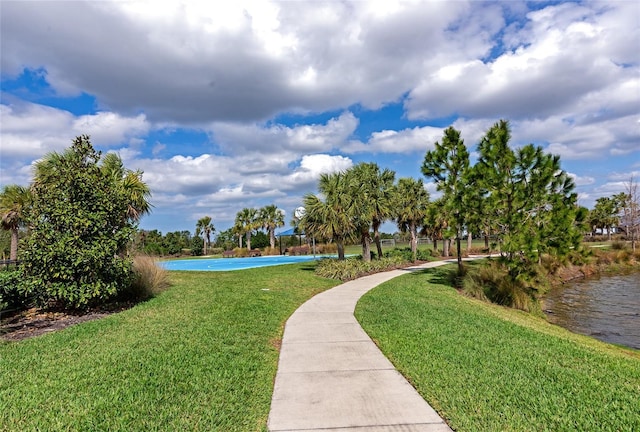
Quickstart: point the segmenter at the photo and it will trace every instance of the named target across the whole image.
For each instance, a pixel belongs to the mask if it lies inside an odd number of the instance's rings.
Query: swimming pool
[[[172,260],[159,262],[160,266],[168,270],[207,271],[228,271],[262,267],[304,262],[327,257],[336,257],[329,255],[309,255],[295,256],[275,255],[270,256],[239,258],[211,258],[180,260]]]

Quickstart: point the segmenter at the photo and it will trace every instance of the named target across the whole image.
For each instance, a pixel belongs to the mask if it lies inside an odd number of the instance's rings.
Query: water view
[[[628,346],[640,350],[640,271],[631,274],[602,277],[576,281],[551,290],[546,297],[544,304],[544,309],[549,321],[575,332],[593,337],[606,342]]]

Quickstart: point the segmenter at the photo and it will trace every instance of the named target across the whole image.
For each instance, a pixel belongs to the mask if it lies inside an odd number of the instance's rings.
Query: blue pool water
[[[310,261],[330,256],[324,255],[316,255],[316,258],[312,255],[296,256],[289,256],[278,255],[274,256],[253,257],[241,258],[228,258],[176,260],[163,261],[158,264],[168,270],[212,271],[228,271],[279,265]]]

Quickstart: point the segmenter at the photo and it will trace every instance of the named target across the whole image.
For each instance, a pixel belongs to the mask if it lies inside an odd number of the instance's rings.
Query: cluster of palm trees
[[[276,241],[275,230],[279,227],[284,226],[284,212],[275,205],[271,204],[258,209],[254,208],[244,208],[237,213],[232,231],[238,235],[239,243],[239,247],[242,247],[242,236],[244,236],[247,249],[251,251],[251,237],[253,232],[258,229],[265,229],[269,235],[270,247],[275,248]]]
[[[371,242],[375,243],[378,257],[382,256],[379,228],[387,220],[395,220],[399,229],[411,235],[411,248],[416,259],[418,231],[422,226],[429,209],[429,196],[422,181],[411,178],[402,178],[395,184],[395,172],[388,169],[381,169],[376,163],[360,163],[345,171],[321,175],[318,184],[319,195],[308,193],[303,198],[305,212],[299,220],[300,227],[307,235],[318,239],[333,240],[337,246],[339,259],[344,259],[344,243],[357,239],[362,246],[362,256],[365,261],[371,260]]]

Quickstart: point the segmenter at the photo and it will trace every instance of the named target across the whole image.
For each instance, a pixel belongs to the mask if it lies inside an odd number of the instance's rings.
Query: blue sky
[[[140,228],[163,231],[194,230],[197,219],[209,214],[218,230],[228,229],[240,209],[275,204],[290,218],[306,192],[314,192],[319,174],[348,168],[359,162],[373,162],[397,172],[395,176],[421,178],[432,195],[437,196],[434,185],[419,172],[424,155],[450,124],[459,129],[472,154],[483,133],[501,117],[512,122],[513,147],[532,142],[561,157],[563,168],[574,177],[581,204],[591,208],[596,198],[620,192],[631,176],[640,176],[640,4],[634,1],[582,2],[381,1],[213,2],[1,1],[0,185],[30,183],[32,164],[48,152],[64,150],[78,134],[89,134],[97,150],[118,152],[129,169],[141,169],[152,190],[153,213],[142,219]]]

